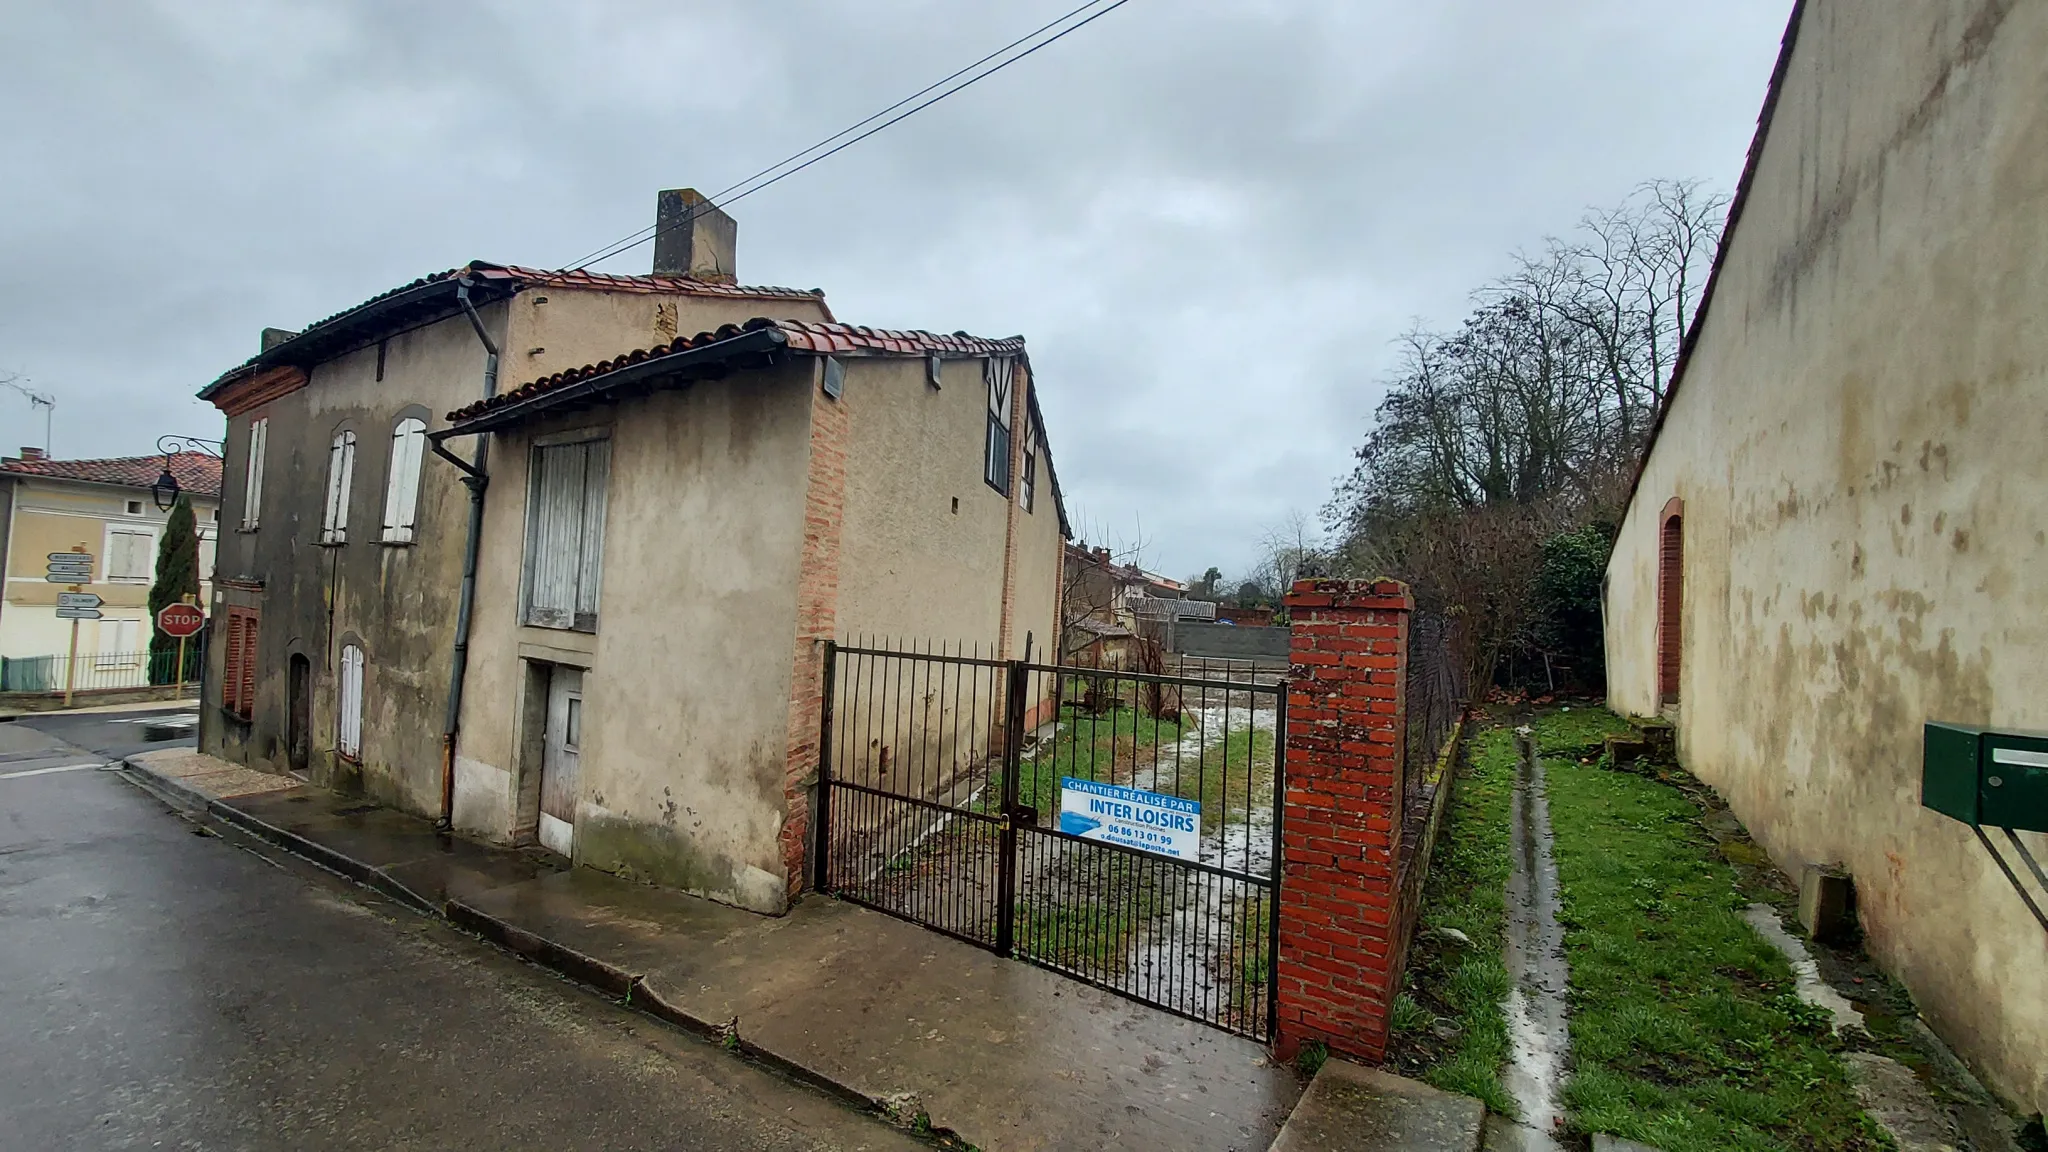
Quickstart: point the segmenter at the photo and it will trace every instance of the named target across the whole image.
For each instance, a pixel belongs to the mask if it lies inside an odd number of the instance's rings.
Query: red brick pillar
[[[1302,580],[1284,599],[1291,616],[1292,683],[1288,701],[1277,976],[1280,1053],[1289,1058],[1306,1042],[1319,1041],[1332,1053],[1378,1064],[1385,1056],[1390,1009],[1398,977],[1396,920],[1400,776],[1405,722],[1406,651],[1412,599],[1406,585],[1396,581]]]

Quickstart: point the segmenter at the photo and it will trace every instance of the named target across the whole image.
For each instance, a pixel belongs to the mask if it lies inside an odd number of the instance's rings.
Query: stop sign
[[[197,634],[204,626],[206,617],[199,607],[186,604],[171,604],[163,608],[157,615],[157,628],[171,638],[185,638]]]

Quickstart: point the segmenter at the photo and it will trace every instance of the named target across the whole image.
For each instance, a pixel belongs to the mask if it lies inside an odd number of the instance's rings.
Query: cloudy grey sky
[[[1248,563],[1262,525],[1322,503],[1366,427],[1395,336],[1414,320],[1450,324],[1516,247],[1531,247],[1651,177],[1700,177],[1724,192],[1734,185],[1780,36],[1789,0],[1136,0],[1025,62],[737,206],[743,281],[820,288],[848,322],[1029,337],[1068,507],[1097,539],[1145,540],[1147,564],[1173,574]],[[411,0],[69,0],[8,6],[0,53],[0,364],[57,397],[54,444],[61,456],[143,454],[164,431],[218,436],[220,417],[191,393],[253,350],[262,326],[297,327],[420,275],[476,259],[555,266],[650,222],[659,187],[722,188],[1042,23],[1079,0],[710,0],[416,3]],[[0,389],[0,447],[38,443],[42,424],[18,394]],[[645,246],[604,266],[644,272]]]

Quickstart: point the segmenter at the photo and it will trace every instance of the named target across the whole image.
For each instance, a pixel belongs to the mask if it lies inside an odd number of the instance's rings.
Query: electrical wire
[[[733,185],[692,208],[683,218],[663,227],[656,225],[640,229],[557,271],[579,270],[638,247],[685,225],[704,212],[730,205],[836,154],[1022,60],[1130,2],[1117,0],[1026,49],[847,140],[846,136],[1025,43],[1104,1],[1090,0],[1067,13],[845,129]],[[837,141],[837,145],[782,172],[778,170]]]

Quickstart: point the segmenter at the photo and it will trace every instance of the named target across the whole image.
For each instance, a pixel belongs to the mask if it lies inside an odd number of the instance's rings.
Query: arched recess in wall
[[[1684,553],[1682,500],[1674,496],[1666,504],[1660,516],[1657,598],[1657,694],[1660,707],[1679,702],[1683,640],[1683,571]]]

